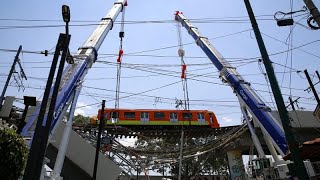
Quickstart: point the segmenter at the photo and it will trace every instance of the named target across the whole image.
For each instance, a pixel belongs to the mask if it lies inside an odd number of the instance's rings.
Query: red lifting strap
[[[184,63],[182,66],[182,73],[181,78],[184,79],[185,77],[186,65]]]
[[[118,63],[121,62],[121,58],[123,54],[123,50],[121,49],[120,48],[117,60]]]

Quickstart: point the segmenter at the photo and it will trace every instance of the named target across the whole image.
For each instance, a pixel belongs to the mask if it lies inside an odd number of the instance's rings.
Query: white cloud
[[[232,118],[228,117],[222,117],[222,120],[226,122],[232,122],[234,120]]]
[[[80,109],[76,109],[74,114],[77,115],[87,116],[86,115],[86,114],[84,110]]]
[[[90,110],[94,109],[93,108],[87,104],[83,102],[77,102],[76,109],[75,108],[75,113],[73,114],[78,115],[88,116],[89,113],[90,115]]]
[[[92,107],[90,106],[86,106],[88,105],[82,102],[78,102],[77,104],[77,108],[81,109],[79,108],[84,109],[92,109]]]

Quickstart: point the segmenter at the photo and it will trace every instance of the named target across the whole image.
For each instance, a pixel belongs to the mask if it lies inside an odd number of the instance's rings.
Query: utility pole
[[[304,72],[305,74],[311,89],[316,99],[318,107],[319,105],[320,107],[320,99],[316,90],[311,79],[307,70],[305,68]]]
[[[309,10],[312,16],[312,19],[315,20],[318,25],[319,28],[320,26],[320,13],[316,6],[315,5],[312,0],[304,0],[304,2]]]
[[[285,134],[287,143],[289,147],[290,152],[291,152],[296,174],[300,180],[305,180],[309,179],[309,177],[300,154],[299,144],[295,139],[291,128],[290,121],[287,110],[285,106],[283,98],[273,69],[271,61],[268,54],[263,40],[257,23],[251,6],[249,0],[244,0],[253,29],[256,37],[257,41],[266,70],[270,83],[275,99],[280,116],[280,117]],[[293,173],[290,169],[290,173],[293,174]]]
[[[290,104],[291,106],[293,111],[295,111],[294,101],[292,99],[290,95],[289,97]]]
[[[10,72],[7,79],[3,90],[0,98],[0,110],[2,107],[2,105],[6,91],[10,81],[12,75],[15,71],[15,66],[18,61],[21,70],[22,76],[26,79],[27,79],[23,70],[20,63],[19,55],[22,49],[22,46],[20,45],[15,57],[13,64],[12,64]]]
[[[100,114],[100,119],[98,135],[97,139],[96,150],[94,165],[93,178],[93,180],[96,180],[97,169],[99,154],[101,142],[101,135],[103,131],[105,124],[105,114],[104,116],[105,102],[107,101],[103,100],[102,101],[102,106]]]
[[[315,71],[319,80],[320,82],[320,75],[318,71]]]

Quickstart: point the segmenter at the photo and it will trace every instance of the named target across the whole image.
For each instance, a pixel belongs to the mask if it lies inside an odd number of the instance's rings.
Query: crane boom
[[[61,120],[72,100],[72,96],[75,92],[77,85],[82,82],[88,71],[97,58],[97,52],[101,45],[104,39],[108,33],[113,27],[114,21],[122,10],[127,4],[127,0],[118,0],[114,4],[112,8],[106,16],[102,18],[98,26],[95,30],[83,45],[84,46],[80,47],[76,55],[73,56],[75,60],[75,64],[70,64],[64,69],[57,99],[55,107],[54,115],[51,127],[50,132],[55,128],[57,123]],[[26,137],[29,137],[33,135],[38,115],[40,110],[40,106],[38,106],[32,116],[28,117],[26,124],[23,129],[21,134]],[[51,99],[53,88],[51,88],[50,95],[49,99]],[[46,121],[46,115],[43,122],[43,126]]]
[[[270,137],[273,144],[280,154],[283,156],[287,153],[288,147],[283,130],[281,126],[277,121],[275,117],[271,113],[270,108],[262,101],[251,87],[249,83],[244,80],[234,67],[231,66],[227,61],[213,46],[208,40],[208,39],[202,36],[196,27],[193,26],[185,17],[181,12],[176,12],[175,16],[175,20],[181,23],[183,27],[185,27],[190,35],[196,40],[196,44],[200,47],[212,62],[219,71],[221,76],[228,84],[231,87],[242,102],[250,112],[252,116],[256,118],[261,128],[264,128]]]

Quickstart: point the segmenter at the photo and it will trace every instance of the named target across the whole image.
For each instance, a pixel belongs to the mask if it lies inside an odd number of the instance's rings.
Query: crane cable
[[[115,108],[115,116],[111,115],[111,118],[115,117],[116,121],[115,119],[114,125],[116,125],[118,123],[119,119],[119,101],[120,89],[121,73],[121,69],[123,53],[123,47],[124,29],[125,9],[125,6],[127,5],[123,5],[122,8],[122,14],[119,36],[120,40],[120,44],[118,56],[117,61],[117,75],[116,86]]]
[[[185,64],[184,58],[185,52],[183,48],[181,32],[181,25],[177,20],[177,27],[178,43],[179,47],[178,54],[181,60],[181,66],[182,70],[181,75],[181,79],[183,88],[184,98],[184,110],[190,111],[189,110],[189,98],[188,94],[187,77],[186,73],[187,67],[186,62]],[[183,129],[184,121],[184,117],[182,117],[183,125],[182,123],[181,132],[180,150],[179,161],[179,173],[178,180],[181,180],[182,166],[183,153],[184,137],[184,127]],[[191,125],[191,116],[190,118],[188,114],[189,125]],[[176,13],[176,15],[181,12],[177,11]]]
[[[116,115],[116,120],[114,124],[116,130],[117,132],[117,127],[116,125],[119,121],[119,104],[120,96],[119,98],[120,93],[120,89],[121,73],[121,69],[123,54],[124,53],[123,48],[124,29],[125,10],[125,6],[127,6],[127,4],[126,2],[123,6],[122,4],[122,13],[120,31],[119,33],[120,43],[119,51],[117,61],[117,76],[116,89],[115,108]],[[147,180],[149,180],[148,171],[145,165],[141,166],[144,170],[145,176]]]
[[[187,76],[186,72],[187,70],[187,66],[184,60],[185,50],[184,52],[183,46],[181,32],[181,25],[177,20],[177,27],[178,41],[179,51],[178,49],[178,54],[181,60],[181,66],[182,70],[181,75],[181,79],[183,88],[184,96],[184,110],[190,110],[189,107],[189,98],[188,91],[187,80]],[[177,12],[175,13],[179,13],[181,12]]]

